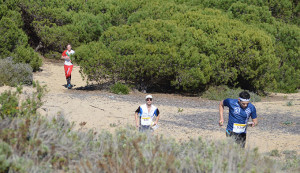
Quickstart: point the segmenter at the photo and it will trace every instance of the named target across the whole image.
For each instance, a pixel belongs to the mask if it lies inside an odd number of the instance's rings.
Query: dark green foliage
[[[239,88],[235,89],[231,89],[226,86],[218,86],[216,87],[211,87],[206,91],[204,92],[202,96],[205,98],[212,100],[216,100],[220,101],[225,99],[227,98],[231,98],[235,99],[239,98],[239,93],[243,91],[243,90]],[[261,101],[261,97],[254,93],[248,91],[250,94],[251,98],[251,102],[257,102]]]
[[[300,28],[294,25],[290,25],[277,22],[276,21],[275,25],[271,26],[267,24],[262,25],[263,28],[273,35],[275,40],[276,40],[275,45],[275,55],[280,59],[279,63],[279,67],[275,73],[277,83],[277,87],[278,88],[274,87],[276,91],[295,92],[300,85],[300,60],[299,62],[300,56],[299,48],[300,44]]]
[[[33,78],[32,69],[30,65],[23,63],[16,63],[10,58],[6,58],[8,59],[0,59],[0,86],[6,85],[11,86],[15,86],[19,84],[31,85]]]
[[[295,92],[300,86],[300,74],[299,47],[300,43],[299,14],[300,5],[294,0],[273,0],[269,1],[255,0],[164,0],[90,0],[86,1],[78,0],[23,0],[1,0],[0,11],[0,34],[4,36],[0,38],[0,49],[2,58],[9,56],[15,57],[20,62],[30,63],[34,71],[42,64],[33,49],[47,57],[59,57],[67,43],[71,43],[76,51],[76,58],[81,67],[82,74],[89,80],[104,81],[101,79],[123,80],[127,83],[134,84],[139,89],[172,90],[176,89],[180,91],[197,92],[205,90],[211,86],[220,85],[227,85],[231,87],[239,87],[253,91],[272,91]],[[27,45],[28,41],[33,50]]]
[[[197,5],[201,5],[204,7],[221,9],[226,11],[237,4],[244,3],[242,4],[246,4],[250,7],[247,9],[255,8],[259,9],[260,8],[265,9],[264,11],[272,14],[272,16],[285,22],[289,22],[297,24],[299,24],[299,5],[297,1],[291,0],[272,0],[268,1],[258,0],[198,0],[200,1],[196,1]],[[244,8],[241,8],[241,12],[245,12],[246,13],[241,13],[241,15],[245,14],[248,15],[247,11],[243,11]],[[195,2],[188,0],[184,0],[188,3],[195,4]],[[255,13],[258,14],[260,13]]]
[[[1,34],[0,41],[0,48],[1,56],[9,56],[11,52],[12,52],[19,46],[26,45],[28,40],[26,34],[16,25],[12,19],[6,17],[2,17],[2,18],[0,21],[0,36]]]
[[[13,59],[15,62],[26,63],[30,65],[32,67],[33,71],[37,71],[42,64],[42,60],[39,56],[31,47],[25,46],[20,46],[15,49],[13,54],[11,55],[13,58]]]
[[[273,69],[278,66],[278,60],[274,53],[273,41],[266,33],[257,29],[251,29],[239,22],[230,20],[219,11],[215,10],[200,11],[190,12],[186,14],[177,14],[174,20],[146,20],[139,23],[134,23],[130,26],[125,25],[121,27],[113,27],[104,32],[101,38],[102,43],[92,43],[84,47],[77,50],[77,59],[83,70],[89,76],[94,75],[93,66],[89,66],[88,64],[99,66],[94,62],[106,62],[100,66],[102,71],[111,71],[114,73],[102,73],[111,78],[122,79],[126,81],[133,82],[139,86],[152,87],[162,87],[166,88],[172,86],[185,90],[194,91],[205,88],[209,83],[220,84],[239,85],[245,88],[256,90],[262,90],[266,88],[270,82],[274,81]],[[92,54],[87,52],[94,52],[95,48],[108,53]],[[219,17],[213,16],[217,13]],[[111,56],[115,58],[108,58]]]
[[[82,46],[77,49],[76,48],[75,61],[80,64],[80,68],[82,76],[86,76],[88,80],[94,80],[98,82],[102,79],[104,79],[108,76],[109,76],[113,75],[114,69],[113,71],[114,65],[114,58],[106,48],[106,46],[100,42],[90,42],[89,44],[85,45]]]
[[[38,70],[42,63],[40,58],[36,52],[30,47],[27,45],[28,39],[25,33],[18,27],[18,23],[15,23],[12,19],[7,17],[3,17],[0,21],[0,33],[1,37],[0,38],[0,58],[5,58],[9,56],[14,57],[14,61],[17,62],[29,63],[34,71]],[[21,23],[20,21],[19,24]]]
[[[1,119],[8,117],[12,117],[16,116],[19,111],[19,101],[18,96],[16,92],[6,91],[0,95],[0,105],[1,105],[0,109],[0,113]]]
[[[128,86],[123,84],[119,82],[116,83],[112,86],[110,88],[111,92],[117,94],[129,94],[130,89],[129,88]]]
[[[228,10],[231,12],[234,18],[238,18],[248,23],[248,22],[255,23],[259,22],[262,23],[272,23],[275,19],[273,18],[271,13],[266,6],[261,6],[263,7],[252,5],[248,5],[247,3],[243,3],[239,1],[237,2],[232,4]]]

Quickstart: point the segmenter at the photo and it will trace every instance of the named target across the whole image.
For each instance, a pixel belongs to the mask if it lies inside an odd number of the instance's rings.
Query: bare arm
[[[135,112],[135,115],[136,127],[139,127],[139,121],[138,112]]]
[[[253,119],[252,118],[253,125],[252,123],[252,127],[256,126],[258,123],[258,122],[257,118]]]
[[[158,114],[157,118],[156,116],[156,120],[154,124],[154,125],[158,124],[159,118],[160,118],[160,114]]]
[[[222,126],[224,122],[223,114],[224,110],[224,107],[223,100],[222,100],[219,105],[219,114],[220,116],[219,125]]]

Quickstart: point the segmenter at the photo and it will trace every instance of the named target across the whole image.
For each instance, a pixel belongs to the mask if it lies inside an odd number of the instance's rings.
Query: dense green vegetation
[[[129,88],[128,86],[123,84],[119,82],[116,83],[110,87],[110,91],[113,93],[118,94],[129,94],[130,89]]]
[[[221,86],[217,86],[211,87],[202,94],[202,97],[205,98],[212,100],[216,100],[220,101],[225,99],[228,98],[238,98],[240,93],[244,90],[240,88],[236,88],[232,89],[226,86],[222,85]],[[261,101],[261,97],[255,93],[248,91],[250,95],[251,99],[251,102],[257,102]]]
[[[205,141],[200,138],[179,143],[174,140],[145,133],[139,133],[134,127],[120,128],[113,134],[103,131],[99,133],[92,130],[88,131],[74,130],[74,124],[69,122],[60,114],[52,118],[41,116],[37,113],[37,109],[41,107],[41,99],[45,92],[45,88],[34,82],[35,91],[31,95],[22,91],[22,87],[18,87],[16,91],[6,91],[0,95],[0,172],[102,172],[254,172],[296,172],[300,169],[299,164],[300,158],[295,151],[288,150],[281,152],[274,150],[267,154],[260,154],[257,148],[252,150],[246,149],[242,149],[231,141]],[[285,159],[281,161],[275,161],[272,157],[280,157],[280,155],[285,155]],[[24,94],[27,95],[24,99]]]
[[[67,43],[71,43],[76,52],[75,60],[81,67],[82,74],[88,80],[103,81],[103,80],[115,82],[120,80],[144,90],[176,90],[190,92],[197,92],[206,90],[212,86],[226,85],[230,87],[239,87],[257,92],[264,91],[272,91],[295,92],[300,86],[300,19],[299,15],[300,7],[297,1],[289,0],[273,0],[269,1],[255,0],[167,0],[163,1],[157,0],[57,0],[0,0],[0,33],[6,36],[0,38],[1,57],[12,56],[18,61],[29,63],[35,71],[42,64],[33,49],[48,57],[59,57]]]

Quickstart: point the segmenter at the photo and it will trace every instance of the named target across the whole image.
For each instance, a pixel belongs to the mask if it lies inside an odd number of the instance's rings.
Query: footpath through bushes
[[[6,91],[0,95],[0,172],[56,172],[60,171],[71,172],[292,172],[300,169],[299,165],[300,157],[295,156],[288,158],[284,161],[274,161],[268,156],[259,154],[257,148],[252,150],[242,149],[231,141],[206,141],[199,138],[184,142],[179,143],[173,139],[169,139],[162,136],[157,136],[145,133],[139,133],[134,127],[118,128],[114,134],[104,131],[101,132],[74,130],[74,124],[67,121],[62,114],[58,113],[57,117],[45,117],[41,116],[36,112],[42,103],[42,97],[45,92],[45,88],[40,86],[38,82],[34,82],[35,93],[34,92],[21,101],[22,87],[18,87],[15,91]],[[278,151],[274,151],[272,155],[278,155]]]

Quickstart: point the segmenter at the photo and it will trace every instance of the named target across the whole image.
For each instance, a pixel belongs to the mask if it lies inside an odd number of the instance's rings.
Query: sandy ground
[[[72,84],[75,85],[71,91],[65,88],[66,81],[64,75],[63,62],[59,63],[45,61],[41,72],[34,73],[34,80],[38,80],[42,85],[46,85],[49,91],[44,98],[44,104],[40,110],[41,114],[47,116],[54,116],[58,114],[62,114],[70,121],[76,124],[75,128],[83,130],[92,129],[99,131],[104,129],[112,132],[119,127],[126,127],[126,125],[134,125],[134,112],[138,106],[144,103],[144,99],[145,93],[134,91],[128,95],[122,96],[113,94],[103,90],[99,91],[83,90],[77,90],[87,85],[80,75],[78,66],[74,66],[72,74]],[[161,118],[159,122],[159,128],[153,133],[173,138],[179,141],[200,137],[211,140],[221,139],[225,139],[225,127],[218,127],[218,102],[205,100],[200,98],[168,94],[153,94],[154,98],[154,103],[159,109],[161,113]],[[247,143],[247,148],[251,148],[258,147],[260,152],[269,152],[275,149],[280,151],[293,150],[300,154],[300,134],[299,130],[300,126],[300,92],[293,94],[274,94],[260,102],[254,103],[257,109],[260,123],[258,127],[252,128],[248,128]],[[287,115],[291,121],[286,123],[293,129],[290,129],[283,124],[276,124],[273,126],[268,123],[264,123],[264,121],[268,122],[265,117],[271,113],[275,119],[277,115],[279,120],[285,115]],[[1,92],[9,87],[1,87],[0,92]],[[223,114],[228,116],[228,110]],[[272,128],[265,128],[268,126],[272,126]],[[225,120],[229,117],[225,115]],[[79,125],[84,123],[85,122],[84,126]]]

